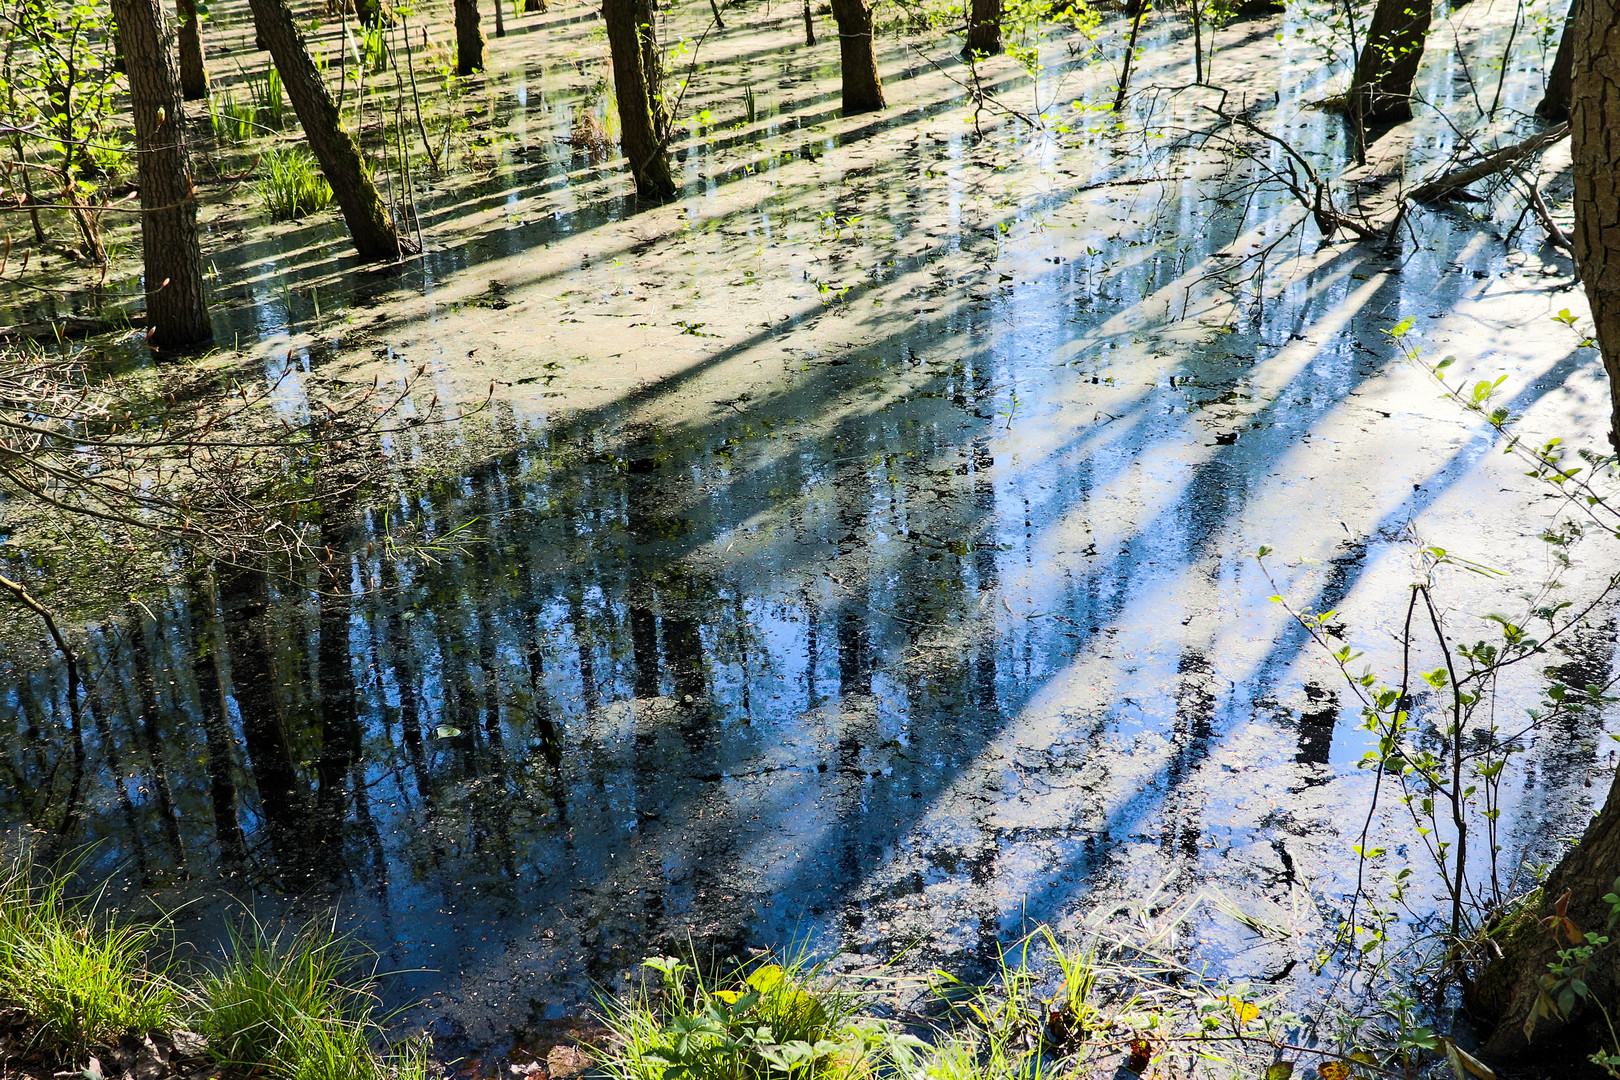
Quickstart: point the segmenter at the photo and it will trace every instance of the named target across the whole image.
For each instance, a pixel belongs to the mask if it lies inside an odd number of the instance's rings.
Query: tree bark
[[[621,145],[631,169],[639,196],[665,200],[675,194],[676,186],[669,170],[659,90],[656,40],[652,36],[652,10],[647,0],[603,0],[603,16],[609,41],[621,130]]]
[[[1610,386],[1613,423],[1609,439],[1618,446],[1620,423],[1620,0],[1582,0],[1575,21],[1571,118],[1575,218],[1572,245],[1577,270],[1586,292]]]
[[[1495,935],[1504,957],[1488,967],[1470,995],[1471,1010],[1496,1024],[1483,1049],[1491,1058],[1508,1059],[1525,1056],[1533,1042],[1546,1045],[1562,1032],[1567,1039],[1570,1022],[1602,1021],[1579,1007],[1566,1019],[1538,1017],[1532,1034],[1526,1035],[1525,1024],[1543,991],[1542,977],[1549,975],[1548,964],[1556,960],[1559,949],[1570,946],[1566,935],[1555,937],[1539,920],[1552,916],[1567,891],[1563,914],[1584,933],[1604,933],[1611,907],[1600,898],[1611,890],[1620,871],[1620,783],[1611,787],[1604,809],[1593,819],[1574,848],[1567,853],[1526,908],[1508,919]],[[1620,966],[1614,953],[1600,950],[1586,976],[1591,999],[1603,1002],[1612,1009],[1620,988]]]
[[[182,94],[185,100],[197,100],[206,98],[208,91],[208,78],[200,32],[200,22],[195,0],[177,0],[179,19],[178,43],[179,47],[179,73]]]
[[[805,44],[813,47],[816,43],[810,0],[803,0],[802,12],[805,34]]]
[[[197,205],[185,146],[184,119],[170,31],[157,0],[112,0],[112,11],[123,42],[136,135],[149,343],[156,348],[194,345],[212,338],[197,224]]]
[[[1349,96],[1349,112],[1359,129],[1369,123],[1391,123],[1411,118],[1411,91],[1422,57],[1432,17],[1432,0],[1378,0],[1352,80]]]
[[[357,143],[341,126],[338,110],[306,48],[285,0],[249,0],[256,28],[267,46],[300,121],[307,140],[333,190],[361,259],[380,261],[397,259],[404,249],[396,228],[363,162]]]
[[[524,7],[523,9],[525,13],[544,13],[550,10],[547,0],[524,0]]]
[[[1568,119],[1572,94],[1575,37],[1573,31],[1577,16],[1579,0],[1572,0],[1553,63],[1549,71],[1544,96],[1535,109],[1535,115],[1543,120],[1560,121]]]
[[[457,74],[464,77],[484,69],[484,42],[477,0],[454,0],[454,21],[456,41]]]
[[[1001,32],[1002,0],[971,0],[967,38],[963,50],[964,58],[971,54],[996,55],[1003,51]]]
[[[881,81],[876,64],[873,43],[872,11],[866,0],[832,0],[831,7],[839,32],[842,81],[842,112],[847,116],[882,109],[885,105]]]

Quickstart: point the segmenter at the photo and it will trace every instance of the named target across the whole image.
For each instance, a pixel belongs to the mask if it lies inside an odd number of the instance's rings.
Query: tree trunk
[[[1486,1054],[1497,1059],[1521,1057],[1535,1044],[1546,1046],[1562,1031],[1568,1040],[1570,1022],[1595,1021],[1601,1029],[1602,1020],[1580,1005],[1566,1018],[1538,1016],[1532,1034],[1527,1036],[1524,1024],[1544,992],[1542,978],[1549,976],[1548,964],[1558,959],[1558,950],[1571,944],[1565,931],[1555,935],[1539,920],[1553,916],[1567,891],[1563,915],[1584,933],[1605,933],[1611,907],[1600,898],[1612,890],[1620,870],[1620,784],[1612,785],[1605,806],[1524,909],[1510,918],[1495,935],[1504,957],[1488,967],[1470,996],[1471,1009],[1497,1025],[1484,1047]],[[1597,952],[1585,978],[1592,999],[1606,1004],[1611,1010],[1620,994],[1620,959],[1612,947]]]
[[[802,11],[805,34],[805,42],[808,47],[816,44],[810,0],[803,0]]]
[[[505,35],[503,6],[508,0],[495,0],[493,7],[495,18],[495,36],[503,39]]]
[[[208,312],[197,224],[197,208],[184,139],[184,119],[169,31],[157,0],[112,0],[112,10],[124,44],[136,135],[149,343],[154,347],[188,346],[207,340],[213,335]]]
[[[662,110],[659,94],[656,42],[652,34],[652,12],[647,0],[603,0],[603,16],[610,46],[616,99],[620,117],[622,148],[631,168],[639,196],[665,200],[675,194],[676,186],[670,172],[661,122]]]
[[[1131,12],[1132,22],[1122,60],[1122,67],[1115,99],[1112,106],[1114,112],[1121,112],[1127,98],[1140,30],[1148,6],[1145,0],[1136,0],[1134,8]]]
[[[1544,97],[1535,109],[1535,116],[1548,121],[1561,121],[1569,118],[1572,90],[1575,36],[1573,29],[1576,21],[1578,0],[1572,0],[1556,54],[1548,75]]]
[[[454,0],[454,19],[456,42],[457,74],[464,77],[484,69],[483,53],[485,41],[481,28],[477,0]]]
[[[1578,273],[1586,292],[1609,381],[1614,425],[1609,438],[1615,443],[1620,425],[1620,0],[1582,0],[1575,23],[1571,120],[1575,213],[1572,246]]]
[[[396,260],[404,249],[395,226],[363,163],[357,143],[341,126],[338,110],[307,50],[285,0],[249,0],[256,28],[266,43],[303,128],[307,140],[333,190],[360,257],[367,260]]]
[[[200,23],[195,0],[177,0],[179,19],[178,43],[179,47],[179,68],[181,91],[185,100],[197,100],[206,98],[208,91],[208,78],[200,32]]]
[[[963,49],[963,57],[973,54],[986,56],[1000,54],[1003,50],[1001,35],[1002,0],[971,0],[969,24],[966,42]]]
[[[1571,116],[1575,219],[1573,245],[1575,261],[1589,301],[1610,386],[1612,413],[1611,444],[1620,425],[1620,136],[1620,0],[1584,0],[1565,36],[1574,38]],[[1542,980],[1560,948],[1570,946],[1567,932],[1557,939],[1536,921],[1556,914],[1563,896],[1563,915],[1582,932],[1615,935],[1608,927],[1612,907],[1601,898],[1615,889],[1620,872],[1620,777],[1618,773],[1603,807],[1576,844],[1550,874],[1537,901],[1509,925],[1502,958],[1486,970],[1471,1005],[1498,1025],[1486,1045],[1487,1052],[1506,1057],[1523,1055],[1533,1039],[1543,1044],[1563,1023],[1556,1018],[1538,1017],[1532,1036],[1523,1027],[1545,992]],[[1620,1012],[1620,945],[1610,945],[1597,951],[1585,977],[1591,1000],[1600,1003],[1611,1018]],[[1569,1021],[1593,1023],[1606,1040],[1608,1029],[1603,1017],[1580,1003]]]
[[[1382,124],[1409,119],[1412,115],[1410,100],[1413,84],[1420,65],[1432,16],[1431,0],[1378,0],[1352,80],[1349,95],[1349,112],[1358,129],[1369,123]]]
[[[545,13],[550,9],[546,0],[524,0],[524,7],[523,9],[525,13]]]
[[[141,181],[141,238],[146,276],[146,338],[154,348],[194,345],[215,336],[207,314],[207,294],[203,284],[203,247],[198,239],[198,206],[186,152],[185,114],[180,108],[180,77],[176,72],[167,24],[156,0],[113,0],[112,11],[118,25],[118,39],[125,41],[125,62],[130,74],[130,106],[134,116],[134,143]]]
[[[839,31],[842,81],[842,111],[845,116],[883,109],[885,102],[873,46],[872,11],[866,0],[832,0],[832,12]]]

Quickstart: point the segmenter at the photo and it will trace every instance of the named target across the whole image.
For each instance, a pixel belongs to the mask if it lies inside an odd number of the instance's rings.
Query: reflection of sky
[[[962,963],[1026,917],[1068,921],[1100,899],[1214,886],[1254,903],[1288,904],[1273,839],[1326,896],[1344,888],[1346,817],[1360,814],[1368,779],[1353,766],[1368,745],[1346,706],[1325,754],[1308,760],[1301,688],[1309,680],[1349,697],[1276,606],[1250,555],[1263,542],[1292,602],[1343,609],[1357,646],[1387,670],[1392,606],[1409,578],[1403,526],[1496,563],[1530,565],[1520,480],[1417,374],[1395,363],[1378,333],[1408,314],[1479,367],[1510,372],[1515,408],[1553,426],[1583,415],[1576,394],[1592,366],[1545,317],[1549,296],[1509,272],[1513,262],[1468,223],[1426,215],[1423,248],[1402,264],[1357,249],[1286,245],[1273,258],[1262,309],[1251,284],[1220,290],[1201,278],[1281,231],[1297,212],[1268,194],[1220,213],[1211,200],[1234,183],[1209,166],[1157,157],[1171,184],[1074,190],[1092,179],[1132,179],[1137,164],[1058,148],[1054,140],[1002,133],[979,145],[956,121],[897,108],[883,145],[923,146],[885,161],[855,138],[771,124],[757,144],[725,132],[685,157],[694,274],[731,274],[763,239],[805,274],[869,289],[827,309],[801,281],[803,337],[756,335],[674,389],[661,415],[658,389],[531,428],[532,439],[498,468],[449,481],[391,510],[441,532],[473,516],[490,544],[401,571],[407,657],[388,638],[392,596],[362,598],[352,621],[353,666],[363,708],[366,812],[349,809],[343,911],[439,1013],[506,1023],[569,1006],[648,950],[694,938],[767,945],[796,937],[884,956],[921,937],[923,962]],[[532,159],[478,191],[437,194],[423,209],[430,237],[467,213],[535,199],[531,222],[435,250],[407,275],[435,300],[425,323],[384,330],[384,363],[395,378],[429,358],[434,389],[454,401],[476,333],[499,315],[460,301],[467,277],[498,279],[511,297],[573,289],[615,303],[602,275],[527,280],[522,259],[537,244],[557,244],[573,267],[607,264],[639,290],[635,258],[601,233],[624,209],[603,185],[616,175],[561,150],[575,87],[557,86]],[[277,638],[297,754],[314,760],[319,723],[313,614],[286,604]],[[256,333],[279,340],[310,324],[291,259],[251,282]],[[1585,751],[1551,738],[1534,759],[1551,775],[1508,808],[1524,824],[1561,800],[1549,780],[1578,787]],[[170,758],[186,837],[206,849],[211,818],[201,768]],[[107,864],[158,829],[127,829],[112,791],[97,791],[89,833],[112,838]],[[1313,89],[1287,85],[1293,138],[1318,147],[1336,138],[1330,118],[1298,107]],[[762,159],[774,185],[747,208],[727,202],[745,159]],[[659,696],[636,697],[639,621],[653,626]],[[709,420],[674,395],[694,384],[712,401],[748,389],[747,407]],[[299,346],[275,407],[300,416],[310,352]],[[400,730],[404,695],[420,696],[424,759],[415,763]],[[179,612],[165,612],[165,670],[188,671]],[[707,697],[674,702],[680,665],[702,662]],[[1228,934],[1210,952],[1245,977],[1259,961]],[[832,108],[821,84],[783,91],[782,110]],[[546,416],[545,381],[511,407],[517,424]],[[166,700],[194,728],[194,690],[183,673]],[[816,365],[787,376],[768,364],[790,342]],[[1493,597],[1482,584],[1446,582],[1463,612]],[[861,225],[826,239],[812,212],[832,209]],[[680,622],[695,623],[698,656],[673,656]],[[157,813],[144,784],[125,785],[141,823]],[[547,762],[543,715],[560,728],[560,771]],[[981,168],[989,150],[1023,163],[1002,172]],[[526,83],[516,117],[543,106]],[[824,188],[828,160],[848,174]]]

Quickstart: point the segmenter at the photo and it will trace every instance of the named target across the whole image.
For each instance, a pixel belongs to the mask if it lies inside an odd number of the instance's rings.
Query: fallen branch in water
[[[1569,124],[1561,123],[1537,133],[1517,143],[1492,151],[1465,168],[1454,170],[1414,188],[1406,197],[1411,201],[1421,203],[1434,202],[1452,195],[1472,183],[1492,175],[1512,169],[1529,156],[1555,144],[1570,134]]]

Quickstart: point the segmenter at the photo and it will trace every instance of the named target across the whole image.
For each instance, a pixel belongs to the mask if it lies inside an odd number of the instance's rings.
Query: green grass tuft
[[[256,109],[251,103],[238,102],[234,94],[228,90],[221,93],[210,94],[208,107],[210,122],[216,137],[226,142],[239,143],[247,141],[257,134]]]
[[[40,875],[27,854],[15,857],[0,872],[0,996],[16,1003],[38,1027],[41,1038],[70,1049],[111,1044],[125,1033],[167,1029],[174,1023],[180,990],[163,973],[150,967],[148,957],[157,933],[154,927],[120,927],[100,917],[93,902],[74,902],[67,897],[65,872]]]
[[[426,1048],[414,1044],[391,1056],[377,1051],[383,1033],[376,1000],[366,980],[356,980],[365,956],[353,943],[313,925],[295,934],[269,935],[256,923],[233,938],[230,960],[202,979],[199,1027],[216,1061],[244,1068],[261,1069],[284,1080],[422,1080],[426,1073]]]
[[[267,150],[261,160],[266,173],[260,183],[260,193],[271,216],[276,220],[292,219],[324,209],[332,203],[333,192],[312,154],[300,147]]]

